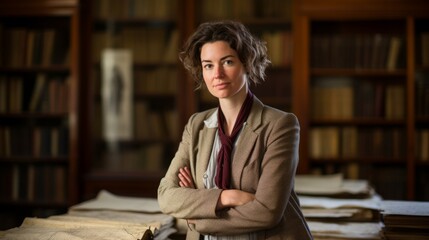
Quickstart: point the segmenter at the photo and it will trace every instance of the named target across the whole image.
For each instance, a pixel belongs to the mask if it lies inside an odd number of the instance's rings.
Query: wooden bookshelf
[[[295,3],[293,13],[294,43],[293,76],[293,111],[297,114],[301,124],[300,164],[298,173],[324,173],[343,172],[346,177],[368,179],[382,197],[389,199],[409,199],[428,200],[428,196],[420,193],[426,184],[428,178],[425,151],[427,144],[423,146],[428,123],[427,118],[425,98],[420,92],[426,91],[428,79],[423,62],[426,55],[422,53],[424,34],[428,30],[427,25],[429,5],[423,1],[410,1],[406,3],[392,0],[366,1],[327,1],[321,2],[306,0]]]
[[[0,213],[0,224],[2,228],[14,227],[20,224],[24,217],[29,216],[41,217],[65,212],[67,208],[78,201],[78,177],[77,172],[78,150],[77,146],[78,126],[77,89],[79,85],[78,50],[78,33],[79,14],[77,1],[29,1],[22,0],[1,3],[0,12],[0,139]]]
[[[183,6],[177,1],[164,0],[158,1],[126,1],[107,0],[82,3],[87,24],[85,31],[88,37],[85,51],[91,53],[88,59],[83,63],[88,84],[84,94],[88,104],[84,108],[85,124],[82,129],[88,134],[83,151],[85,162],[83,166],[83,199],[93,198],[100,190],[105,189],[117,194],[122,194],[147,197],[156,197],[158,184],[175,153],[183,126],[186,96],[184,92],[180,91],[183,86],[182,70],[178,66],[178,51],[182,36]],[[122,103],[119,115],[109,115],[109,101],[113,98],[110,91],[115,90],[123,86]],[[119,67],[124,77],[124,84],[117,87],[111,87],[108,72],[113,65]],[[121,52],[130,55],[125,58],[119,59]]]

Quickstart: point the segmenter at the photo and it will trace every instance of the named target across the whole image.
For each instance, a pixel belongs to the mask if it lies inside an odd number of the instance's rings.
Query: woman
[[[204,83],[211,94],[219,100],[219,107],[192,115],[184,129],[180,145],[165,176],[161,181],[158,190],[158,201],[163,212],[188,221],[187,239],[225,239],[312,239],[311,234],[301,212],[297,196],[293,189],[295,172],[298,164],[299,124],[295,115],[278,110],[265,105],[253,95],[249,89],[249,83],[257,84],[263,81],[265,76],[265,69],[269,63],[266,47],[261,41],[252,36],[241,23],[229,21],[203,23],[189,39],[180,55],[180,59],[198,83],[199,87]]]

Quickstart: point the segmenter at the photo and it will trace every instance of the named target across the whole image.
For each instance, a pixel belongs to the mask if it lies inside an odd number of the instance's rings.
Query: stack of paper
[[[386,200],[381,203],[382,210],[381,213],[383,225],[382,231],[385,238],[390,240],[403,239],[411,239],[416,240],[425,239],[429,239],[429,202],[405,201],[400,201]]]
[[[344,179],[342,174],[331,174],[329,175],[297,175],[295,179],[295,190],[297,194],[301,195],[316,196],[320,196],[340,198],[366,198],[370,197],[375,194],[374,188],[372,188],[367,180]]]
[[[123,222],[109,221],[87,218],[71,217],[65,216],[67,217],[39,218],[26,218],[23,222],[20,227],[10,229],[0,233],[0,239],[15,240],[27,239],[40,240],[49,240],[53,239],[60,240],[88,240],[86,239],[97,240],[114,239],[121,240],[149,240],[153,239],[153,232],[154,228],[145,224],[136,224]]]
[[[381,219],[379,214],[381,198],[376,194],[372,197],[367,199],[344,199],[321,197],[299,196],[302,209],[305,217],[310,220],[325,221],[333,221],[364,222],[377,222]]]
[[[169,239],[169,236],[177,231],[175,227],[175,220],[172,216],[161,213],[157,200],[152,198],[145,198],[117,196],[106,191],[100,191],[96,198],[76,205],[71,207],[66,215],[55,215],[48,218],[26,218],[20,227],[7,230],[0,233],[0,239],[5,239],[9,240],[20,239],[47,240],[53,239],[62,240],[103,240],[107,239],[124,240],[160,240]]]
[[[381,239],[380,233],[382,225],[380,223],[380,205],[381,199],[365,180],[355,180],[343,179],[341,174],[319,176],[313,175],[297,175],[295,183],[295,190],[298,194],[302,210],[311,231],[315,239]]]
[[[157,199],[151,198],[146,198],[123,196],[118,196],[104,190],[99,192],[96,198],[81,203],[71,207],[68,212],[68,216],[84,217],[105,220],[112,220],[122,222],[140,224],[144,224],[155,227],[154,234],[154,240],[160,240],[167,239],[172,234],[177,232],[175,226],[175,221],[174,217],[162,213],[158,204]]]

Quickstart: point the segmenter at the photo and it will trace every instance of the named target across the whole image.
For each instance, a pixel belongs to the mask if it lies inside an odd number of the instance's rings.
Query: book
[[[354,80],[350,78],[332,77],[325,77],[323,78],[317,78],[311,88],[311,101],[312,117],[315,119],[351,119],[354,115],[355,102],[354,84]]]
[[[310,157],[315,158],[335,158],[340,157],[340,128],[336,127],[314,127],[310,129]]]
[[[46,75],[44,74],[38,74],[35,80],[36,81],[32,95],[30,102],[29,110],[30,112],[34,112],[38,111],[38,108],[40,105],[43,92],[44,89],[46,84]]]
[[[397,69],[398,65],[398,60],[400,52],[402,45],[402,39],[398,37],[393,36],[390,40],[390,45],[388,53],[387,61],[386,66],[387,70],[393,70]]]
[[[44,66],[49,66],[52,62],[53,47],[54,47],[56,31],[53,29],[44,29],[42,33],[43,35],[42,54],[41,64]]]

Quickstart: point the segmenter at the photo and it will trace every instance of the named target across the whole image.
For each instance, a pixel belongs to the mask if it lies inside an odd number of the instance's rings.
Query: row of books
[[[122,170],[129,171],[127,170],[138,171],[161,171],[165,169],[169,165],[164,161],[167,157],[168,150],[164,143],[151,143],[150,144],[146,144],[137,148],[135,147],[121,147],[118,149],[109,149],[109,146],[101,157],[103,166],[102,167],[106,169],[116,170]],[[171,155],[169,161],[172,157]]]
[[[262,33],[261,39],[265,41],[267,45],[268,53],[273,67],[274,66],[290,66],[292,61],[292,36],[290,31],[277,31],[269,32],[267,31]]]
[[[62,203],[66,200],[67,176],[66,168],[62,166],[50,165],[37,165],[33,164],[29,165],[20,165],[15,164],[7,166],[2,166],[0,169],[1,188],[0,189],[0,198],[7,201],[13,200],[30,201],[53,203]]]
[[[338,68],[361,69],[381,69],[394,70],[405,66],[404,60],[405,46],[403,38],[395,35],[381,34],[317,34],[311,38],[311,66],[317,68]]]
[[[67,156],[69,151],[69,136],[68,129],[63,126],[39,126],[31,127],[18,125],[20,126],[0,126],[0,156],[7,157],[56,157]]]
[[[0,113],[38,112],[49,113],[64,113],[68,112],[69,106],[69,78],[60,76],[49,76],[45,74],[36,74],[38,75],[29,78],[10,76],[12,77],[0,76]]]
[[[405,113],[405,93],[404,86],[399,84],[387,84],[382,82],[372,81],[355,80],[350,78],[321,78],[315,80],[311,90],[311,106],[313,119],[351,119],[357,117],[381,117],[387,119],[404,119]]]
[[[315,158],[345,158],[368,157],[388,157],[397,158],[404,157],[405,151],[405,136],[403,130],[399,129],[368,128],[346,127],[341,128],[337,127],[314,127],[310,129],[310,157]]]
[[[161,67],[151,70],[141,70],[139,69],[134,71],[134,94],[159,94],[172,95],[176,94],[177,90],[178,82],[178,74],[177,69],[169,67]]]
[[[133,140],[172,140],[177,140],[181,131],[179,124],[179,119],[177,111],[172,109],[158,110],[154,110],[147,101],[136,101],[133,105],[134,110],[133,111]],[[102,113],[100,105],[96,105],[94,122],[102,123]],[[102,124],[96,124],[94,131],[96,136],[102,139]]]
[[[176,29],[168,29],[161,26],[147,27],[142,27],[138,28],[134,27],[125,27],[124,25],[123,29],[115,34],[111,34],[99,31],[93,33],[92,37],[93,55],[92,57],[95,62],[100,62],[102,51],[107,48],[128,49],[132,51],[132,57],[135,64],[166,64],[177,63],[178,57],[179,31]]]
[[[177,93],[178,81],[178,70],[171,66],[158,66],[160,67],[148,68],[134,68],[132,74],[132,89],[134,96],[138,97],[140,95],[149,95],[173,96]],[[99,95],[101,95],[103,85],[102,72],[98,71],[93,71],[95,82],[94,87]]]
[[[101,18],[157,18],[161,19],[170,18],[175,19],[178,13],[177,9],[178,5],[178,0],[159,0],[155,1],[151,0],[126,0],[122,1],[108,0],[96,0],[94,10],[96,17]]]
[[[140,139],[144,140],[151,139],[164,139],[177,140],[179,135],[180,129],[179,131],[178,115],[176,110],[155,111],[150,109],[150,107],[147,102],[143,101],[138,101],[134,103],[135,132],[135,139]]]
[[[70,47],[69,44],[69,32],[64,29],[57,28],[57,29],[48,28],[36,29],[21,27],[2,27],[0,24],[0,38],[2,39],[0,47],[2,50],[2,55],[0,58],[0,66],[17,67],[45,66],[58,65],[68,64]]]
[[[266,0],[262,1],[246,0],[206,0],[202,2],[201,13],[202,20],[222,19],[235,18],[247,19],[252,18],[258,17],[262,18],[266,17],[269,18],[273,18],[291,19],[291,15],[292,1],[288,0]]]

